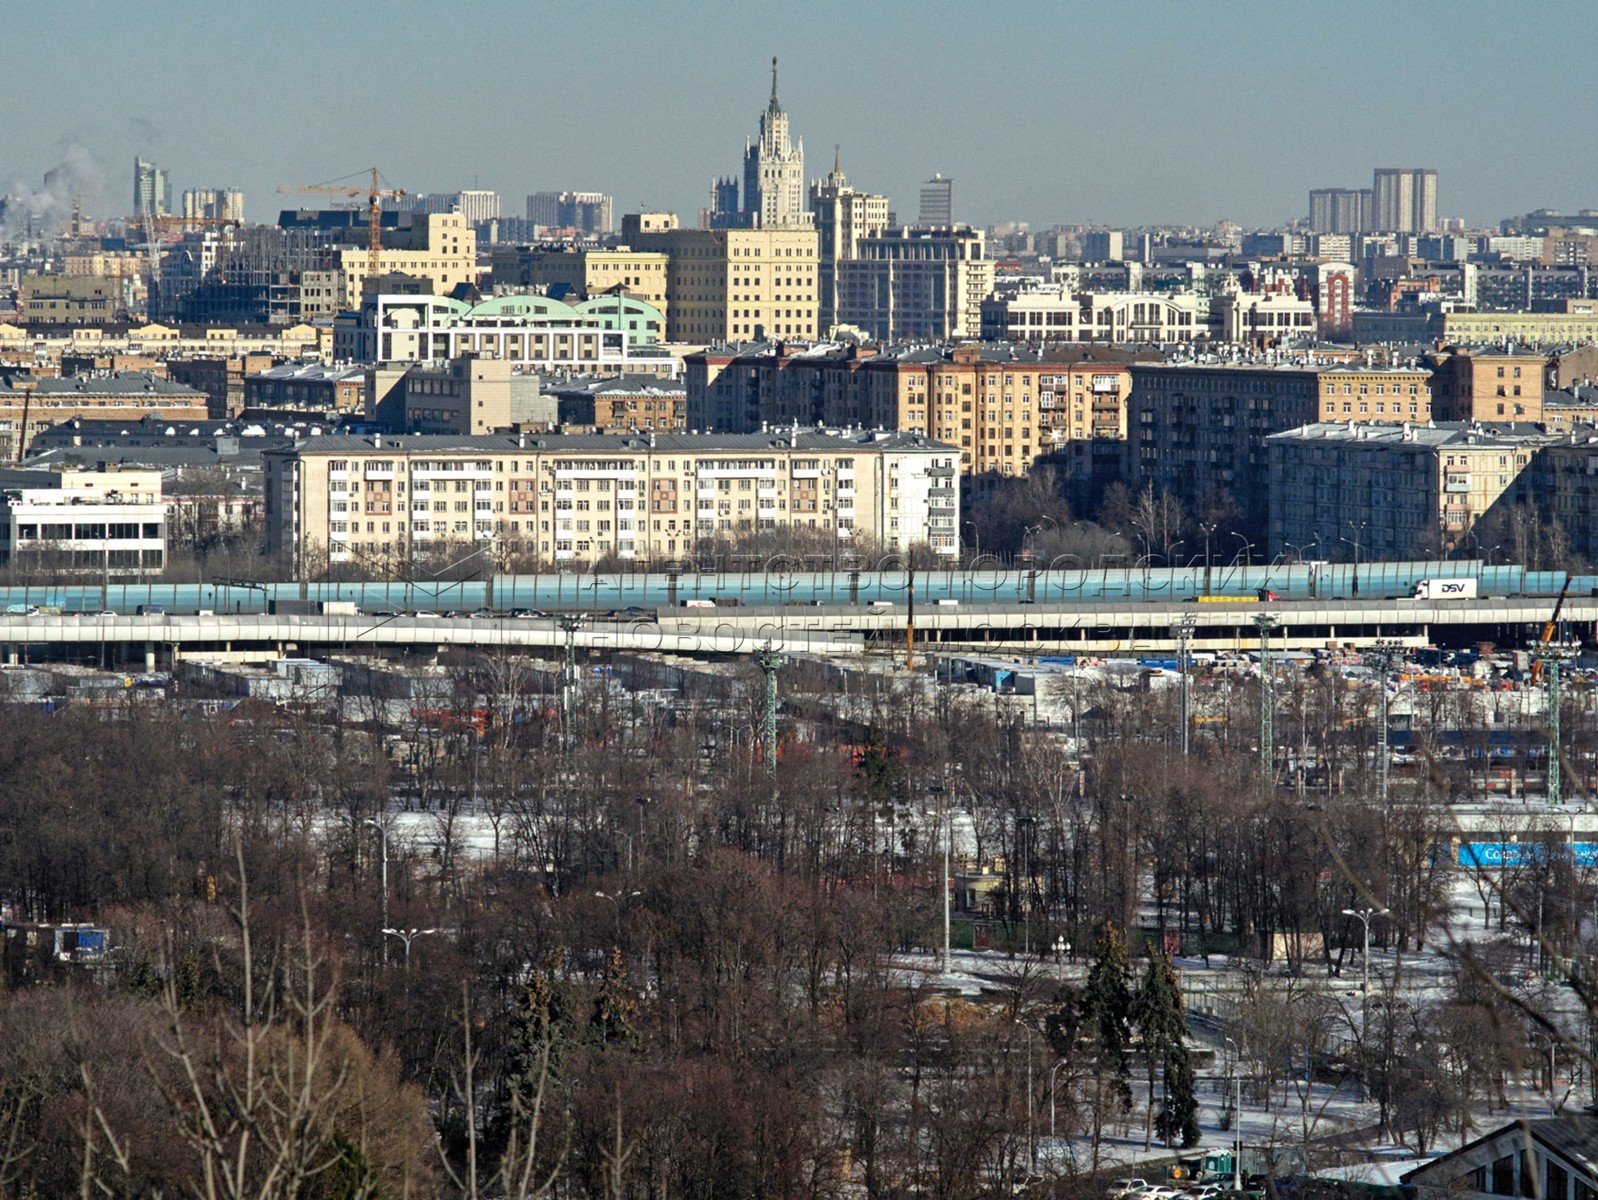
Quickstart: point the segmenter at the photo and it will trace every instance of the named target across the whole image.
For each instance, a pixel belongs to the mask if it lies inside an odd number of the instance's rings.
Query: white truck
[[[1478,584],[1476,579],[1461,578],[1457,579],[1428,579],[1419,581],[1415,586],[1413,597],[1417,599],[1434,600],[1453,600],[1476,599],[1478,595]]]

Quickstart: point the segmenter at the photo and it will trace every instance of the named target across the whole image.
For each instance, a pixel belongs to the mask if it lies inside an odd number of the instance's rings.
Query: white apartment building
[[[665,561],[687,559],[707,544],[783,529],[813,530],[842,550],[869,547],[891,553],[923,544],[948,557],[959,552],[958,450],[918,435],[864,431],[779,430],[744,435],[645,435],[331,436],[265,455],[267,547],[307,578],[329,563],[357,563],[379,570],[476,545],[501,562],[516,555],[575,565],[607,558]]]
[[[80,571],[86,575],[123,577],[159,572],[165,564],[167,524],[159,470],[36,470],[0,470],[0,563],[22,567],[31,563],[50,570]]]
[[[1189,342],[1210,332],[1203,298],[1191,293],[1076,292],[1063,284],[1045,285],[1008,297],[994,296],[983,301],[981,308],[982,339],[993,341],[1136,343],[1168,344]]]

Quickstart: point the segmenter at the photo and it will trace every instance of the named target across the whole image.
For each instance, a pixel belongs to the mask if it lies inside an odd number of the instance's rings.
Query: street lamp
[[[408,971],[410,962],[412,942],[417,937],[439,933],[440,929],[434,928],[419,929],[415,928],[402,929],[385,927],[382,931],[385,935],[397,938],[403,942],[405,949],[405,966]]]
[[[1233,1050],[1233,1074],[1234,1096],[1233,1122],[1234,1126],[1234,1153],[1233,1192],[1241,1192],[1241,1153],[1242,1145],[1241,1122],[1241,1068],[1239,1045],[1228,1035],[1224,1040]]]
[[[641,890],[634,890],[625,893],[611,894],[601,891],[595,891],[594,896],[609,901],[615,906],[616,914],[616,929],[618,939],[620,935],[620,913],[624,902],[642,895]]]
[[[1350,519],[1347,523],[1355,535],[1352,539],[1339,536],[1339,540],[1352,546],[1354,557],[1354,566],[1352,582],[1352,594],[1357,597],[1359,593],[1360,536],[1369,525],[1368,521],[1355,522]]]
[[[1179,655],[1181,738],[1181,750],[1185,760],[1189,750],[1189,718],[1188,667],[1187,647],[1196,626],[1196,619],[1190,615],[1186,615],[1173,622],[1170,628],[1171,633],[1178,643]]]
[[[1205,594],[1209,594],[1211,582],[1211,538],[1217,527],[1215,522],[1201,523],[1198,527],[1204,536],[1205,544],[1205,562],[1204,585],[1203,590]]]
[[[1247,576],[1247,569],[1252,560],[1252,552],[1256,545],[1244,536],[1236,531],[1230,531],[1230,535],[1242,543],[1242,549],[1238,552],[1244,556],[1244,562],[1242,578],[1242,587],[1246,593],[1248,585]]]
[[[1363,928],[1363,947],[1361,996],[1362,1000],[1360,1037],[1362,1046],[1366,1035],[1368,1016],[1368,971],[1370,920],[1374,917],[1388,914],[1391,910],[1367,908],[1362,910],[1342,909],[1342,915],[1360,918]]]
[[[368,817],[363,823],[378,830],[380,834],[381,854],[381,921],[386,933],[389,920],[388,855],[388,845],[389,825]],[[387,962],[387,944],[385,940],[384,945],[384,961]]]

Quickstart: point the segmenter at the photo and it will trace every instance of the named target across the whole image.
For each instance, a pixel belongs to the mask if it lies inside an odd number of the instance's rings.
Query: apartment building
[[[990,296],[980,304],[983,340],[1027,342],[1064,342],[1157,345],[1185,344],[1210,333],[1201,297],[1188,293],[1078,292],[1063,284],[1037,286],[1010,296]]]
[[[684,432],[688,429],[685,385],[679,381],[629,375],[604,378],[573,378],[549,380],[544,386],[544,393],[558,404],[558,423],[564,427],[586,427],[595,432],[620,432],[637,431]]]
[[[1069,351],[1033,351],[1010,345],[968,345],[955,348],[767,347],[747,352],[706,352],[685,358],[689,427],[748,432],[769,424],[834,424],[884,428],[936,438],[959,449],[961,471],[966,474],[1024,475],[1036,460],[1074,438],[1124,438],[1131,376],[1127,365]]]
[[[222,355],[164,360],[161,364],[168,378],[206,393],[209,413],[211,419],[225,419],[239,414],[247,404],[247,378],[279,365],[273,356],[264,354],[246,354],[233,356]]]
[[[283,358],[298,358],[312,355],[331,356],[333,349],[331,330],[306,324],[285,327],[267,326],[246,327],[179,325],[152,323],[43,328],[0,322],[0,350],[25,354],[30,362],[55,363],[70,355],[146,355],[160,358],[232,356],[244,354],[268,354]]]
[[[1266,441],[1269,470],[1269,554],[1289,553],[1318,558],[1352,558],[1356,540],[1361,559],[1414,559],[1428,549],[1435,553],[1460,545],[1485,513],[1512,491],[1531,461],[1552,438],[1533,425],[1439,422],[1423,425],[1320,422],[1270,436]]]
[[[476,235],[466,217],[458,213],[415,214],[411,225],[384,229],[378,275],[404,274],[429,280],[436,295],[446,295],[458,286],[477,284]],[[334,252],[333,268],[339,272],[342,290],[339,300],[340,309],[352,309],[361,305],[368,273],[369,251],[365,246],[342,246]]]
[[[517,373],[509,361],[470,354],[436,365],[378,366],[364,370],[366,419],[395,434],[478,436],[512,429],[519,417],[531,416],[530,399],[540,391],[537,375]]]
[[[334,356],[341,361],[389,363],[421,363],[480,353],[534,369],[613,373],[647,373],[674,377],[678,369],[678,360],[653,348],[653,336],[663,322],[660,312],[644,302],[630,297],[606,296],[570,304],[549,297],[534,295],[498,296],[475,305],[437,295],[368,295],[357,312],[343,314],[336,320],[333,333]],[[635,347],[634,336],[645,339]]]
[[[11,566],[35,565],[53,570],[79,571],[95,578],[124,577],[160,572],[166,561],[166,525],[161,472],[152,470],[81,470],[70,468],[55,470],[0,470],[0,564]]]
[[[1433,416],[1433,371],[1422,365],[1384,365],[1350,362],[1318,368],[1320,397],[1319,420],[1384,424],[1429,421]]]
[[[1437,173],[1435,169],[1404,168],[1377,168],[1373,174],[1372,201],[1372,226],[1376,231],[1425,234],[1434,232],[1438,229],[1437,208]]]
[[[830,331],[839,321],[837,263],[858,257],[860,239],[880,233],[889,223],[889,197],[861,192],[850,185],[835,156],[834,170],[823,181],[811,184],[809,196],[811,213],[818,237],[818,323],[820,331]]]
[[[612,230],[613,201],[610,195],[595,192],[547,191],[530,194],[526,199],[526,220],[528,224],[549,229],[571,229],[583,234],[594,235],[609,234]]]
[[[23,277],[17,304],[19,319],[24,325],[107,325],[117,320],[124,305],[123,287],[119,279],[105,276],[46,273]]]
[[[993,289],[993,263],[985,258],[984,233],[965,227],[893,227],[857,239],[855,258],[837,261],[835,268],[838,325],[856,328],[871,338],[892,341],[934,341],[979,336],[982,302]]]
[[[518,555],[577,565],[607,558],[664,561],[689,559],[708,543],[784,529],[810,529],[839,546],[901,550],[923,544],[951,557],[958,552],[959,505],[954,448],[912,434],[785,430],[749,435],[507,435],[480,437],[325,436],[297,448],[265,454],[267,546],[306,578],[330,562],[382,567],[476,544],[499,560]]]
[[[818,244],[816,231],[809,227],[682,229],[651,214],[630,214],[624,218],[623,238],[634,249],[666,255],[666,340],[673,342],[727,342],[773,338],[815,338],[818,327]]]
[[[17,374],[0,381],[0,459],[16,461],[19,448],[26,448],[39,430],[78,417],[137,421],[153,413],[172,420],[206,419],[208,412],[207,396],[199,390],[145,373],[131,372],[100,376],[56,378],[38,378]]]
[[[1314,339],[1317,335],[1317,310],[1313,300],[1299,298],[1288,290],[1263,293],[1230,292],[1217,297],[1213,303],[1213,324],[1221,339],[1229,343],[1263,348],[1277,346],[1295,339]]]
[[[1547,357],[1509,348],[1486,347],[1475,349],[1454,348],[1425,356],[1434,373],[1433,413],[1441,421],[1514,421],[1537,422],[1543,421],[1543,399]]]
[[[365,405],[367,371],[364,367],[331,366],[319,363],[277,365],[245,377],[243,405],[251,409],[282,409],[322,413],[335,412],[360,412]]]
[[[498,291],[519,288],[572,292],[583,298],[594,298],[619,290],[629,297],[644,301],[662,315],[661,328],[653,331],[655,342],[665,336],[665,318],[670,309],[666,286],[668,258],[664,253],[633,251],[629,249],[557,249],[523,246],[496,250],[492,257],[493,284]],[[634,344],[642,344],[642,334]]]

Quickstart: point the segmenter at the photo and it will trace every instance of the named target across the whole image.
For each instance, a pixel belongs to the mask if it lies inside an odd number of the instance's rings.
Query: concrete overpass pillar
[[[5,662],[9,665],[15,666],[19,664],[19,656],[16,644],[7,644],[5,647]]]
[[[154,642],[148,641],[144,643],[145,669],[146,673],[153,673],[156,669],[157,657],[156,646]]]

